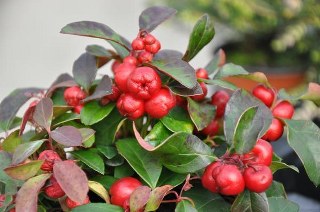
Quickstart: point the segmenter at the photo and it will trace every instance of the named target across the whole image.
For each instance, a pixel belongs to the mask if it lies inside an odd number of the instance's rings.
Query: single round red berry
[[[262,137],[262,139],[269,141],[275,141],[279,139],[282,136],[283,132],[283,125],[281,121],[276,118],[274,118],[273,117],[272,122],[267,131]]]
[[[146,100],[151,98],[151,96],[158,92],[161,88],[161,79],[157,72],[153,69],[149,67],[139,67],[134,70],[129,77],[127,83],[127,88],[130,93],[136,97],[139,98]]]
[[[145,45],[151,45],[155,43],[156,42],[156,38],[152,35],[150,34],[148,34],[143,38]]]
[[[272,109],[272,113],[274,117],[278,118],[291,119],[293,116],[294,112],[294,108],[292,104],[290,102],[286,101],[282,101],[278,103],[277,103],[275,107]]]
[[[146,47],[145,46],[143,39],[137,38],[133,40],[131,44],[133,50],[142,50]]]
[[[43,164],[41,165],[41,169],[44,171],[51,171],[53,170],[53,166],[56,161],[62,161],[60,157],[57,152],[56,152],[52,150],[45,150],[39,154],[38,160],[44,160]]]
[[[169,89],[165,88],[161,88],[160,91],[153,95],[145,104],[145,109],[146,111],[151,117],[156,118],[161,118],[169,113],[169,112],[176,104],[176,100],[175,96],[171,93]]]
[[[273,150],[273,149],[270,143],[262,139],[258,139],[257,143],[256,144],[250,152],[244,155],[244,163],[251,164],[262,164],[268,166],[270,166],[272,162]]]
[[[208,79],[209,78],[208,75],[207,69],[206,71],[204,68],[198,68],[200,69],[196,70],[196,77],[202,79]]]
[[[73,112],[79,114],[80,114],[82,109],[84,106],[84,104],[80,104],[78,105],[73,108]]]
[[[193,100],[197,101],[201,101],[204,100],[207,94],[208,90],[206,84],[203,82],[198,83],[200,84],[201,88],[203,93],[199,95],[190,96]]]
[[[65,194],[65,193],[60,186],[56,180],[53,176],[51,176],[50,181],[50,185],[45,188],[44,191],[45,193],[48,197],[56,199],[59,198],[63,197]]]
[[[216,193],[218,192],[218,188],[212,174],[214,169],[217,167],[223,165],[219,162],[214,162],[207,166],[201,178],[201,180],[203,187],[207,189],[212,192]]]
[[[212,136],[216,136],[214,135],[218,134],[219,130],[219,124],[218,120],[214,119],[209,123],[209,125],[208,126],[204,128],[201,132],[202,133],[205,135]]]
[[[117,68],[121,63],[120,61],[116,60],[112,63],[111,69],[114,74],[115,72],[115,71]]]
[[[138,62],[136,57],[132,56],[128,56],[123,59],[123,63],[127,63],[133,65],[137,65],[137,61]]]
[[[132,177],[125,177],[116,181],[111,185],[110,189],[111,201],[110,199],[111,204],[117,205],[121,207],[123,206],[126,200],[130,198],[130,196],[136,188],[142,186],[142,183],[138,180]]]
[[[272,172],[268,166],[262,165],[254,165],[256,166],[246,168],[243,174],[243,176],[245,183],[247,189],[253,192],[259,193],[263,192],[268,189],[271,184],[273,179]]]
[[[117,102],[117,107],[121,115],[122,115],[132,120],[134,120],[142,116],[143,116],[145,109],[144,101],[133,96],[132,94],[128,93],[123,93],[119,98]]]
[[[120,91],[125,92],[127,91],[127,82],[128,78],[135,69],[137,67],[133,65],[128,63],[123,63],[118,66],[118,67],[115,71],[115,77],[114,79],[117,86],[120,90]]]
[[[216,116],[214,117],[218,118],[222,117],[224,114],[226,105],[229,100],[230,96],[229,95],[226,91],[222,90],[219,90],[212,95],[211,100],[211,104],[216,106]]]
[[[147,63],[151,62],[153,58],[153,54],[147,51],[143,51],[139,53],[138,58],[137,58],[140,63]]]
[[[72,209],[81,205],[89,204],[90,202],[90,200],[88,196],[87,196],[84,201],[85,202],[81,203],[71,200],[68,196],[65,201],[68,208]]]
[[[79,105],[81,100],[85,98],[86,98],[86,93],[78,86],[68,87],[64,92],[64,98],[66,102],[69,106],[75,106]]]
[[[261,85],[257,85],[252,91],[252,94],[257,98],[261,100],[267,107],[271,107],[274,101],[275,97],[275,92],[271,89],[267,87],[263,86],[265,85],[259,84]]]
[[[152,54],[156,54],[161,48],[161,45],[159,41],[157,39],[153,44],[149,45],[146,45],[145,48],[146,51],[152,53]]]

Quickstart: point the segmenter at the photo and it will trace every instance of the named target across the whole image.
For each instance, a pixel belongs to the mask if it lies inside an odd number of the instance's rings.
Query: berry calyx
[[[249,164],[262,164],[268,166],[270,166],[272,162],[273,150],[273,149],[270,143],[262,139],[259,139],[256,144],[250,152],[244,155],[243,159],[244,163]]]
[[[141,51],[138,56],[137,58],[140,63],[147,63],[151,62],[153,58],[153,54],[147,51]]]
[[[290,102],[286,101],[282,101],[278,103],[277,103],[275,107],[272,109],[272,113],[274,117],[278,118],[291,119],[293,116],[294,112],[294,108],[292,104]]]
[[[64,98],[66,102],[69,106],[76,106],[80,104],[80,101],[86,98],[86,93],[78,86],[68,87],[64,92]]]
[[[130,93],[136,97],[142,99],[146,100],[152,98],[150,97],[161,89],[161,79],[157,72],[153,69],[149,67],[139,67],[134,70],[129,77],[127,83],[127,88]]]
[[[204,128],[201,132],[202,133],[205,135],[210,136],[216,136],[214,135],[218,134],[219,128],[219,124],[218,120],[214,119],[209,123],[209,125],[208,126]]]
[[[206,69],[202,68],[200,68],[196,70],[196,76],[199,80],[199,78],[202,79],[208,79],[209,77],[208,78],[208,73]]]
[[[38,160],[44,160],[43,164],[41,166],[41,170],[46,171],[52,172],[51,171],[53,170],[53,166],[56,161],[62,161],[60,157],[57,152],[56,152],[52,150],[45,150],[39,154]]]
[[[245,183],[247,189],[253,192],[259,193],[263,192],[268,189],[271,184],[273,179],[272,172],[268,166],[262,165],[254,165],[256,166],[246,168],[243,174],[243,176]]]
[[[211,104],[216,106],[216,118],[221,118],[224,114],[226,105],[230,98],[229,94],[225,91],[223,90],[219,90],[212,95],[211,100]]]
[[[89,204],[90,202],[90,200],[88,196],[87,196],[84,201],[85,202],[81,203],[71,200],[68,196],[65,201],[68,208],[71,209],[72,209],[81,205]]]
[[[259,85],[258,85],[252,90],[252,94],[257,98],[261,100],[267,107],[271,107],[273,103],[275,98],[275,94],[273,90],[261,84]]]
[[[132,94],[128,93],[123,93],[119,98],[116,105],[121,115],[122,115],[132,120],[134,120],[140,117],[144,114],[145,108],[144,101],[133,96]]]
[[[176,100],[175,96],[171,93],[169,89],[165,88],[161,88],[158,92],[153,95],[149,100],[145,102],[145,110],[151,117],[156,118],[161,118],[169,113],[169,112],[176,104]]]
[[[137,38],[133,40],[131,44],[133,50],[143,50],[145,48],[145,44],[143,40],[144,39]]]
[[[200,84],[201,88],[203,93],[199,95],[190,96],[193,100],[197,101],[201,101],[204,100],[207,94],[208,90],[206,84],[203,82],[198,83]]]
[[[135,65],[128,63],[123,63],[118,66],[118,67],[115,71],[115,75],[114,79],[117,86],[120,90],[120,91],[125,92],[127,91],[127,82],[128,78],[134,70],[136,67]]]
[[[283,132],[283,125],[281,121],[276,118],[274,118],[273,117],[272,122],[267,131],[262,137],[262,139],[269,141],[275,141],[279,139],[282,136]]]
[[[56,180],[53,176],[51,176],[50,181],[50,185],[45,188],[44,191],[45,193],[48,197],[56,199],[64,196],[65,194],[65,193],[60,186]]]
[[[132,177],[125,177],[118,180],[111,185],[109,193],[110,193],[111,197],[112,198],[110,200],[111,204],[117,205],[121,207],[123,207],[124,204],[126,200],[130,198],[130,196],[135,189],[143,185],[142,184],[139,180],[138,180]]]

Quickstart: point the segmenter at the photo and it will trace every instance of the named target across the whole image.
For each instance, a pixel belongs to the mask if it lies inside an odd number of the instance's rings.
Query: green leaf
[[[16,165],[17,166],[12,166],[5,169],[6,174],[15,179],[20,180],[26,180],[36,175],[40,169],[40,168],[44,161],[40,160],[36,160],[28,163]]]
[[[230,210],[230,206],[220,195],[211,192],[206,189],[205,189],[200,186],[195,186],[195,187],[183,193],[183,196],[189,197],[190,198],[194,201],[196,208],[198,212],[229,212]]]
[[[112,51],[104,48],[103,46],[97,45],[88,45],[86,48],[86,52],[92,55],[97,57],[110,58],[110,59],[114,57],[114,55]]]
[[[79,128],[80,134],[81,132],[83,146],[86,148],[90,148],[93,144],[95,141],[95,131],[90,128],[81,128],[80,130]]]
[[[117,154],[117,149],[113,146],[97,146],[98,151],[102,153],[106,158],[111,159],[117,155],[118,153]]]
[[[238,89],[238,87],[231,83],[227,81],[220,79],[206,80],[208,79],[200,79],[198,80],[206,83],[206,84],[218,86],[222,88],[228,89],[234,91]]]
[[[140,30],[144,30],[148,32],[150,32],[154,30],[157,26],[163,22],[168,19],[172,16],[177,12],[175,9],[167,7],[161,6],[154,6],[146,9],[140,14],[139,19],[139,26]]]
[[[167,85],[171,91],[175,94],[182,96],[190,96],[199,94],[203,94],[202,88],[198,82],[196,83],[195,87],[194,87],[190,89],[184,86],[178,82],[176,81],[172,81],[174,82],[171,82]]]
[[[81,146],[82,144],[82,136],[80,130],[72,126],[63,126],[56,129],[50,133],[50,136],[58,143],[68,147]]]
[[[197,55],[197,53],[213,39],[215,33],[213,24],[211,23],[209,15],[205,14],[198,20],[194,27],[189,39],[189,42],[187,50],[183,58],[186,61],[190,61],[193,57]]]
[[[218,72],[213,76],[213,79],[219,79],[224,78],[229,76],[240,75],[240,74],[243,75],[250,74],[244,68],[238,65],[236,65],[232,63],[228,63],[226,64],[220,68]]]
[[[218,49],[220,50],[216,53],[214,55],[211,61],[205,66],[205,70],[207,70],[208,74],[209,75],[210,75],[216,72],[220,66],[224,65],[225,63],[226,58],[225,53],[223,50],[224,49]]]
[[[101,121],[96,124],[95,124],[91,127],[96,131],[95,136],[96,140],[95,142],[97,146],[111,146],[115,138],[116,133],[122,124],[124,119],[124,117],[119,113],[117,109],[113,109],[110,114]]]
[[[247,190],[246,190],[239,195],[237,197],[233,203],[231,209],[232,212],[245,212],[243,211],[249,212],[264,211],[268,211],[268,201],[266,196],[265,193],[259,193],[251,192]]]
[[[175,172],[171,171],[166,168],[163,168],[159,179],[158,182],[157,186],[161,186],[170,185],[174,187],[175,187],[183,183],[185,180],[187,176],[187,174],[179,174]]]
[[[199,103],[195,101],[190,98],[187,98],[188,102],[188,111],[191,119],[195,125],[198,131],[200,131],[210,124],[209,123],[213,120],[213,119],[215,115],[216,107],[210,104],[204,103]]]
[[[95,212],[124,212],[124,211],[121,207],[114,205],[103,203],[91,203],[84,205],[76,207],[77,208],[72,209],[72,212],[86,212],[90,211]]]
[[[22,118],[18,117],[15,117],[12,122],[8,129],[9,130],[11,130],[17,127],[19,127],[22,121]],[[4,132],[4,131],[0,126],[0,133]]]
[[[181,201],[177,204],[177,205],[175,209],[175,212],[197,212],[198,210],[194,208],[190,202],[191,201],[185,200]]]
[[[71,154],[87,165],[94,170],[101,174],[104,174],[105,170],[105,168],[103,160],[96,152],[97,151],[93,151],[93,149],[88,149],[86,150],[82,150],[72,151]]]
[[[191,89],[195,87],[197,83],[197,81],[194,68],[188,63],[187,62],[177,58],[173,57],[164,58],[155,56],[152,62],[153,67],[154,66],[160,71],[169,76],[177,81],[182,85],[187,88]]]
[[[115,104],[114,103],[110,103],[105,106],[100,105],[98,101],[93,101],[86,104],[85,105],[81,111],[81,122],[86,125],[92,125],[100,121],[110,114],[110,113],[113,109],[115,106]]]
[[[160,162],[158,158],[153,155],[149,152],[145,150],[140,147],[138,142],[134,139],[123,139],[116,142],[116,145],[119,152],[128,162],[131,166],[139,175],[151,188],[155,188],[159,179],[161,173],[162,167]]]
[[[7,137],[3,140],[2,145],[3,150],[7,151],[5,152],[13,153],[15,151],[16,147],[22,143],[22,139],[19,135],[19,130],[17,130],[13,132]]]
[[[287,138],[289,146],[295,151],[302,162],[307,173],[310,179],[316,186],[320,185],[320,156],[319,158],[320,150],[320,129],[312,121],[308,120],[307,121],[301,120],[288,120],[284,120],[287,126]]]
[[[107,95],[112,93],[112,82],[108,75],[104,75],[99,83],[96,88],[93,94],[82,100],[82,102],[87,102],[92,100],[99,99]]]
[[[106,176],[98,175],[95,176],[90,180],[98,182],[102,185],[108,190],[109,190],[111,186],[117,179],[111,176],[105,175]]]
[[[72,106],[62,105],[53,105],[53,117],[55,118],[62,115],[62,114],[66,114],[65,113],[73,108]]]
[[[93,181],[89,181],[88,183],[89,189],[99,196],[100,197],[107,203],[110,203],[110,200],[108,192],[103,185],[97,182]]]
[[[111,167],[115,167],[120,166],[124,164],[125,160],[120,154],[117,154],[116,156],[112,158],[105,161],[105,164]]]
[[[273,181],[271,185],[265,192],[268,198],[271,197],[280,197],[287,198],[287,197],[283,184],[279,182],[275,181]]]
[[[67,122],[74,120],[78,120],[80,119],[80,115],[75,113],[65,113],[61,115],[56,118],[52,121],[52,125],[53,127],[57,127]]]
[[[160,119],[161,121],[170,131],[175,132],[185,132],[192,133],[193,129],[193,125],[192,121],[185,110],[183,108],[179,107],[174,107],[174,108],[170,110],[170,111],[167,115]]]
[[[247,91],[241,90],[236,90],[232,95],[226,106],[225,112],[224,127],[224,131],[226,139],[229,145],[231,145],[233,141],[239,121],[241,118],[243,113],[249,108],[254,107],[258,107],[258,108],[252,123],[251,122],[251,126],[259,126],[251,133],[256,134],[259,129],[258,137],[262,137],[269,127],[271,123],[273,117],[271,112],[269,108],[265,106],[262,102],[251,96]],[[262,119],[264,127],[260,128],[261,124],[260,123]]]
[[[38,194],[48,178],[52,175],[50,174],[43,174],[35,177],[31,178],[26,182],[23,185],[20,189],[17,194],[15,207],[16,211],[37,211],[38,195]]]
[[[130,165],[126,163],[123,164],[123,165],[115,167],[114,170],[114,177],[119,179],[125,177],[131,176],[134,175],[135,172],[134,171]]]
[[[40,92],[41,90],[42,89],[34,88],[23,88],[21,89],[17,89],[12,92],[0,102],[0,127],[1,131],[5,131],[9,130],[14,120],[17,113],[21,106],[27,102],[32,96],[31,94]]]
[[[252,72],[254,73],[242,74],[241,74],[233,76],[233,77],[240,78],[248,79],[256,82],[265,84],[266,85],[271,88],[272,88],[272,84],[271,86],[270,83],[269,83],[267,78],[265,74],[261,72]]]
[[[39,149],[44,142],[44,140],[36,140],[38,141],[34,141],[26,143],[20,144],[15,150],[13,154],[12,161],[12,165],[16,165],[22,162],[35,152],[35,151]]]
[[[51,99],[49,98],[42,98],[36,106],[33,115],[33,119],[36,123],[36,124],[45,129],[46,129],[47,132],[50,133],[51,122],[53,117],[53,103]]]
[[[269,199],[268,197],[269,208],[269,212],[298,212],[299,210],[299,205],[289,200],[282,197],[270,197]]]
[[[100,23],[88,21],[80,21],[82,22],[77,22],[71,23],[67,25],[61,29],[61,33],[66,34],[70,34],[84,36],[98,38],[107,40],[116,50],[120,55],[123,58],[129,54],[130,48],[131,50],[130,43],[126,39],[122,37],[106,25]]]
[[[274,173],[279,170],[282,169],[286,169],[288,168],[293,170],[297,172],[298,173],[299,173],[299,169],[295,166],[286,164],[286,163],[278,161],[272,161],[272,165],[271,163],[270,168],[272,171],[272,173]]]
[[[145,211],[156,211],[160,205],[163,199],[168,192],[169,191],[174,187],[169,185],[165,185],[161,187],[157,187],[151,191],[150,196],[145,208]]]
[[[159,121],[153,127],[149,133],[144,139],[145,141],[149,143],[153,146],[156,146],[163,142],[166,139],[172,134],[162,123],[163,122]]]
[[[256,120],[257,110],[258,110],[258,106],[248,108],[245,112],[243,112],[239,120],[235,130],[233,142],[236,152],[240,154],[243,154],[248,152],[253,148],[257,141],[259,137],[259,133],[260,133],[263,127],[263,120]]]

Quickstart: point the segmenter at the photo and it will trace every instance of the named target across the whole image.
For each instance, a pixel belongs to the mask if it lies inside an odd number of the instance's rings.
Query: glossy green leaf
[[[90,180],[98,182],[102,185],[108,190],[109,190],[111,186],[117,179],[111,176],[107,175],[103,176],[104,175],[97,175],[92,178]]]
[[[194,208],[192,204],[189,202],[191,201],[185,200],[181,201],[177,204],[177,205],[175,209],[175,212],[197,212],[198,210]]]
[[[143,149],[135,139],[123,139],[116,142],[116,145],[119,152],[127,161],[130,165],[139,175],[151,188],[155,188],[159,179],[161,173],[162,167],[162,166],[158,158],[153,155],[149,152]]]
[[[48,134],[50,131],[50,129],[53,116],[53,103],[51,99],[49,98],[42,98],[36,106],[33,115],[33,119],[36,123],[38,125],[43,128],[47,130]]]
[[[218,49],[220,50],[216,53],[214,55],[210,62],[205,66],[205,70],[207,70],[209,76],[210,75],[214,73],[218,70],[218,68],[225,64],[226,57],[224,52],[223,49]]]
[[[135,172],[134,171],[130,165],[126,163],[123,164],[123,165],[115,167],[114,170],[114,177],[119,179],[125,177],[131,176],[134,175]]]
[[[106,158],[110,159],[114,157],[118,154],[117,151],[117,149],[113,146],[97,146],[98,151],[102,153]]]
[[[110,159],[105,160],[105,164],[111,167],[115,167],[120,166],[124,164],[125,160],[120,154],[117,154],[116,156]]]
[[[228,63],[224,65],[219,69],[219,71],[212,77],[215,79],[219,79],[224,78],[229,76],[240,75],[240,74],[245,75],[249,73],[249,72],[246,71],[242,66],[236,65],[232,63]]]
[[[53,130],[50,134],[50,136],[58,143],[68,147],[81,146],[82,144],[82,136],[80,130],[72,126],[63,126]]]
[[[112,82],[108,75],[104,75],[99,83],[96,88],[93,94],[89,96],[83,100],[81,101],[84,102],[90,101],[92,100],[99,99],[107,95],[112,93]]]
[[[240,117],[236,127],[233,140],[233,144],[237,153],[242,154],[249,152],[254,146],[256,143],[259,137],[259,135],[263,127],[263,120],[259,119],[257,121],[257,114],[258,106],[254,106],[249,108],[243,112],[243,113]]]
[[[20,180],[26,180],[36,175],[40,169],[40,168],[44,161],[40,160],[36,160],[28,163],[16,165],[17,166],[12,166],[5,169],[6,174],[15,179]]]
[[[139,19],[139,26],[140,30],[144,30],[148,32],[150,32],[154,30],[157,26],[163,22],[168,19],[172,16],[177,12],[175,9],[167,7],[161,6],[154,6],[146,9],[140,14]]]
[[[167,115],[160,119],[164,126],[165,125],[170,131],[175,132],[185,132],[192,133],[193,129],[193,125],[192,121],[188,115],[188,114],[183,108],[179,107],[174,107],[174,108],[170,110],[170,111]]]
[[[80,119],[80,115],[75,113],[65,113],[61,115],[56,118],[52,121],[52,125],[53,127],[57,127],[61,125],[66,123],[67,122],[74,120],[78,120]]]
[[[19,135],[19,130],[15,130],[17,131],[12,132],[9,136],[4,139],[2,143],[2,149],[6,151],[7,152],[13,153],[15,151],[16,147],[22,143],[22,139]]]
[[[238,89],[239,88],[235,85],[227,81],[220,79],[206,80],[208,79],[201,79],[199,80],[206,83],[206,84],[218,86],[222,88],[228,89],[234,91]]]
[[[158,121],[153,127],[149,133],[144,139],[147,142],[154,146],[156,146],[163,142],[166,139],[172,134],[163,124],[161,121]]]
[[[312,121],[308,120],[309,121],[301,120],[284,120],[287,126],[287,138],[289,146],[295,151],[302,162],[307,173],[310,179],[316,186],[320,185],[320,156],[319,158],[320,150],[320,130],[317,125],[315,125]]]
[[[228,102],[226,106],[225,112],[224,125],[224,132],[227,142],[231,145],[234,140],[234,135],[235,135],[239,120],[241,119],[243,113],[249,108],[254,107],[258,107],[255,117],[252,121],[253,121],[250,126],[260,126],[253,130],[252,134],[256,134],[259,129],[258,137],[260,137],[266,132],[270,125],[273,117],[269,108],[268,108],[260,101],[253,97],[247,92],[243,90],[238,90],[233,93]],[[263,126],[264,127],[260,128],[261,125],[260,122],[263,121]]]
[[[187,50],[183,58],[186,61],[190,61],[193,57],[197,55],[197,53],[213,39],[215,33],[213,24],[212,23],[210,19],[209,15],[205,14],[198,20],[194,27],[189,39],[189,42]]]
[[[72,151],[71,154],[75,157],[79,159],[80,161],[84,163],[91,168],[101,174],[104,174],[105,169],[104,162],[100,155],[95,151],[92,150],[94,149],[88,149],[86,150],[82,150]]]
[[[130,210],[130,212],[139,212],[143,210],[150,196],[151,190],[151,188],[147,186],[141,186],[137,188],[131,193],[129,200]]]
[[[113,109],[115,106],[115,104],[114,103],[110,103],[105,106],[100,105],[98,101],[93,101],[86,104],[85,105],[81,111],[81,122],[86,125],[92,125],[100,121],[110,114],[110,113]]]
[[[83,146],[86,148],[89,148],[94,144],[95,140],[95,131],[90,128],[81,128],[80,130],[79,128],[80,134],[81,132]]]
[[[270,166],[271,171],[272,169],[272,173],[274,173],[279,170],[282,169],[288,169],[288,168],[293,170],[297,172],[298,173],[299,173],[299,169],[295,166],[286,164],[286,163],[278,161],[273,161],[271,165]]]
[[[62,105],[53,105],[53,117],[55,118],[62,115],[62,114],[66,114],[65,113],[73,108],[72,106]]]
[[[22,162],[26,159],[41,147],[41,146],[44,142],[44,140],[36,140],[38,141],[34,141],[26,143],[20,144],[15,150],[13,154],[12,161],[12,165],[16,165]]]
[[[114,205],[103,203],[91,203],[84,205],[76,207],[77,208],[72,209],[72,212],[86,212],[90,211],[95,212],[123,212],[125,211],[121,207]]]
[[[298,212],[299,210],[299,205],[289,200],[282,197],[270,197],[269,199],[268,197],[269,208],[269,212]]]
[[[99,196],[100,197],[107,203],[110,203],[110,198],[108,192],[103,185],[97,182],[93,181],[89,181],[88,183],[89,189]]]
[[[195,101],[190,98],[187,98],[188,104],[188,111],[191,119],[195,125],[198,131],[200,131],[210,124],[209,123],[213,120],[213,119],[215,115],[216,107],[210,104],[204,103],[200,103]]]
[[[161,186],[170,185],[174,187],[175,187],[183,183],[185,180],[187,176],[187,174],[180,174],[173,171],[168,170],[167,168],[163,168],[159,179],[158,182],[157,186]]]
[[[271,185],[265,192],[268,198],[271,197],[280,197],[287,198],[287,197],[283,184],[279,182],[275,181],[273,181]]]
[[[19,127],[22,121],[22,118],[18,117],[15,117],[12,122],[8,129],[9,130],[11,130],[17,127]],[[0,126],[0,133],[3,133],[4,131]]]
[[[169,89],[175,94],[182,96],[187,96],[198,95],[203,94],[202,88],[198,82],[196,83],[195,87],[191,88],[191,89],[184,86],[178,82],[177,81],[173,81],[168,84]]]
[[[48,178],[52,175],[50,174],[43,174],[35,177],[31,178],[26,182],[23,185],[20,189],[17,194],[15,207],[16,211],[37,211],[38,198],[38,194]]]
[[[231,210],[233,212],[249,212],[264,211],[268,211],[268,201],[265,193],[259,193],[251,192],[247,190],[246,190],[239,195],[238,195],[234,202],[233,202]]]

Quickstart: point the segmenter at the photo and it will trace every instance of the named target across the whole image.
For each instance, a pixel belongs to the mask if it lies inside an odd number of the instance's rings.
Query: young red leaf
[[[168,185],[163,185],[165,186],[158,187],[154,189],[153,189],[151,193],[148,201],[145,208],[145,211],[156,211],[160,205],[163,199],[166,195],[173,187],[174,186]]]
[[[20,127],[19,135],[20,137],[23,133],[26,125],[29,119],[32,118],[33,112],[35,111],[36,105],[34,104],[30,105],[29,105],[28,109],[25,112],[23,116],[22,121]]]
[[[51,99],[49,98],[42,98],[37,105],[33,114],[33,119],[36,123],[37,124],[47,130],[48,133],[50,133],[50,128],[53,115],[53,103]]]
[[[65,146],[71,147],[74,146],[81,146],[82,144],[82,136],[80,131],[76,128],[72,126],[64,126],[60,127],[51,132],[50,135],[55,141]]]
[[[147,186],[141,186],[139,187],[133,191],[133,192],[130,196],[130,211],[133,212],[137,212],[142,211],[144,207],[148,201],[148,200],[150,196],[151,189]]]

